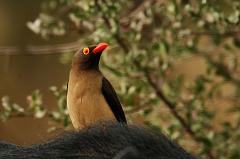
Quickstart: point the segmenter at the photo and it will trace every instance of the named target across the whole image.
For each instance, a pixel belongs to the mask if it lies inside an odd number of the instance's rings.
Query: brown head
[[[108,46],[108,44],[106,43],[99,43],[98,45],[89,47],[86,47],[78,51],[74,56],[72,63],[72,67],[76,67],[80,70],[98,69],[100,67],[98,67],[101,55],[104,49],[105,50]]]

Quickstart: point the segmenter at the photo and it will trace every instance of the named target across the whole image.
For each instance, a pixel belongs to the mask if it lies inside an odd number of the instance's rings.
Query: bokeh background
[[[68,65],[62,65],[59,61],[59,54],[43,55],[45,54],[32,55],[32,52],[28,50],[28,47],[44,47],[55,44],[73,42],[76,38],[68,36],[54,39],[47,41],[32,32],[27,26],[27,22],[34,20],[38,15],[40,11],[42,0],[33,1],[29,0],[25,0],[23,1],[0,1],[0,20],[1,18],[0,33],[0,64],[1,62],[0,75],[1,82],[0,91],[0,96],[2,97],[6,95],[10,96],[17,104],[24,106],[26,105],[26,96],[32,93],[33,90],[40,89],[44,94],[44,100],[49,107],[54,107],[54,102],[52,97],[48,90],[49,86],[54,85],[61,85],[68,80]],[[38,140],[46,137],[47,120],[34,120],[34,118],[14,118],[6,122],[1,122],[0,127],[0,132],[1,140],[5,140],[20,144],[28,144],[37,142]]]
[[[101,69],[114,86],[121,100],[129,122],[149,127],[157,131],[162,132],[194,154],[206,158],[240,158],[239,146],[240,142],[240,68],[239,64],[240,42],[240,0],[227,1],[205,0],[198,1],[184,0],[135,0],[131,1],[123,0],[30,0],[0,0],[0,95],[2,102],[0,109],[0,139],[22,145],[27,145],[44,141],[67,129],[72,129],[66,110],[66,86],[73,53],[83,47],[103,41],[110,42],[110,46],[103,55],[101,63]]]

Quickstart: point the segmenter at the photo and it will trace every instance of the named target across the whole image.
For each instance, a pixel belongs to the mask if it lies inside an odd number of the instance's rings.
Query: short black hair
[[[196,158],[185,151],[185,150],[162,134],[156,133],[148,129],[141,127],[132,125],[128,125],[119,123],[101,123],[89,127],[80,131],[68,132],[64,133],[58,137],[47,142],[30,146],[25,147],[7,143],[5,142],[0,142],[0,158],[3,159],[74,159],[142,159],[148,158],[157,159],[194,159]]]

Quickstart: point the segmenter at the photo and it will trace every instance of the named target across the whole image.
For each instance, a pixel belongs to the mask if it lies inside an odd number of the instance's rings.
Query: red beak
[[[93,49],[93,53],[96,54],[101,52],[107,48],[108,46],[108,44],[106,43],[100,43]]]

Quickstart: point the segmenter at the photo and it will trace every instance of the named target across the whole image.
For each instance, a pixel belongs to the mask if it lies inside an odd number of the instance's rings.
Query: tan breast
[[[81,73],[73,71],[70,72],[68,87],[67,101],[67,105],[70,117],[73,125],[75,129],[81,129],[96,122],[101,121],[111,120],[115,120],[115,118],[103,95],[102,94],[101,90],[102,84],[102,74],[98,71],[93,70],[95,71],[81,72]]]

